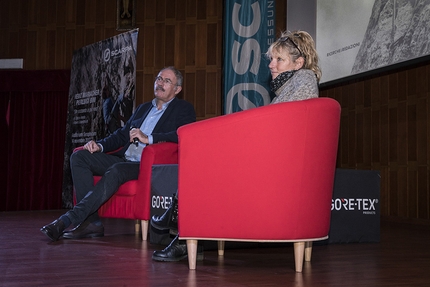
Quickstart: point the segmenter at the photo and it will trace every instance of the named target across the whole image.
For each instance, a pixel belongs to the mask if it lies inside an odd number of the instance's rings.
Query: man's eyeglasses
[[[162,82],[166,84],[174,85],[176,84],[173,84],[172,80],[168,78],[164,78],[160,76],[158,76],[155,78],[155,82]]]
[[[301,50],[295,42],[291,38],[287,36],[288,37],[284,37],[279,40],[283,41],[287,41],[289,40],[292,44],[299,52],[301,56],[305,57],[305,56],[302,52]],[[298,34],[294,34],[294,36],[299,37],[299,35]]]

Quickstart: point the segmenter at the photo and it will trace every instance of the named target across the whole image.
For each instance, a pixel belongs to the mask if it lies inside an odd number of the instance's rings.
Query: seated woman
[[[270,85],[272,90],[276,96],[271,103],[272,104],[317,98],[319,95],[318,84],[321,77],[321,71],[318,65],[318,56],[316,51],[314,42],[310,34],[304,31],[296,31],[292,32],[284,32],[269,48],[266,55],[270,61],[269,68],[271,72],[272,78]],[[154,251],[152,259],[158,261],[177,261],[187,258],[187,251],[186,242],[179,239],[179,233],[166,248],[160,251]],[[172,233],[177,233],[177,222],[178,217],[177,206],[177,197],[176,195],[169,209],[162,216],[154,216],[151,220],[151,225],[155,228],[161,230],[170,229]],[[198,258],[202,257],[198,253]]]
[[[301,31],[296,31],[292,33],[284,32],[279,39],[270,46],[266,54],[270,61],[269,68],[271,72],[272,78],[270,85],[272,90],[277,96],[270,103],[288,102],[292,101],[309,99],[318,97],[319,93],[318,88],[318,83],[321,77],[321,71],[318,65],[318,57],[312,37],[307,32]]]

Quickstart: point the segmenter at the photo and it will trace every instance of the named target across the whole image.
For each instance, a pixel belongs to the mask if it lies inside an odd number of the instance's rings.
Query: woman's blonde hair
[[[292,61],[294,62],[300,57],[304,57],[304,63],[303,68],[312,70],[315,73],[318,83],[321,78],[322,73],[320,68],[318,65],[318,56],[315,48],[315,44],[313,39],[310,34],[304,31],[297,30],[297,31],[290,32],[286,31],[282,33],[280,37],[273,43],[271,45],[265,55],[269,58],[276,52],[280,54],[285,51],[290,55]]]

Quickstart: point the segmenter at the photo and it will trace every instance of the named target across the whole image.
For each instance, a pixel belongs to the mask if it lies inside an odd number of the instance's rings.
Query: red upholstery
[[[150,204],[151,186],[152,164],[176,164],[178,160],[178,144],[168,142],[149,145],[143,150],[140,165],[139,178],[135,180],[124,183],[114,195],[105,203],[99,209],[99,215],[103,217],[131,219],[141,220],[142,224],[142,239],[146,241],[148,228],[148,221],[150,218]],[[94,184],[100,180],[100,176],[94,176]],[[81,147],[74,150],[81,149]]]
[[[328,236],[330,220],[332,194],[338,141],[340,117],[340,106],[335,100],[327,98],[319,98],[309,100],[276,104],[223,116],[190,124],[179,129],[179,177],[178,182],[179,212],[179,238],[188,240],[190,269],[195,269],[195,257],[192,253],[197,239],[212,239],[219,240],[301,242],[296,246],[303,250],[305,242],[324,239]],[[296,263],[296,270],[301,272],[301,267]]]

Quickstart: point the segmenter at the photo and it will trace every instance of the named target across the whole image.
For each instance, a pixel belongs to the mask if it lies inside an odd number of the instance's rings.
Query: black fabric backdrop
[[[65,134],[70,74],[70,70],[48,70],[38,71],[16,70],[2,70],[0,74],[0,109],[1,113],[0,132],[2,136],[1,145],[1,165],[2,169],[0,187],[0,211],[36,210],[61,209],[64,150]]]

